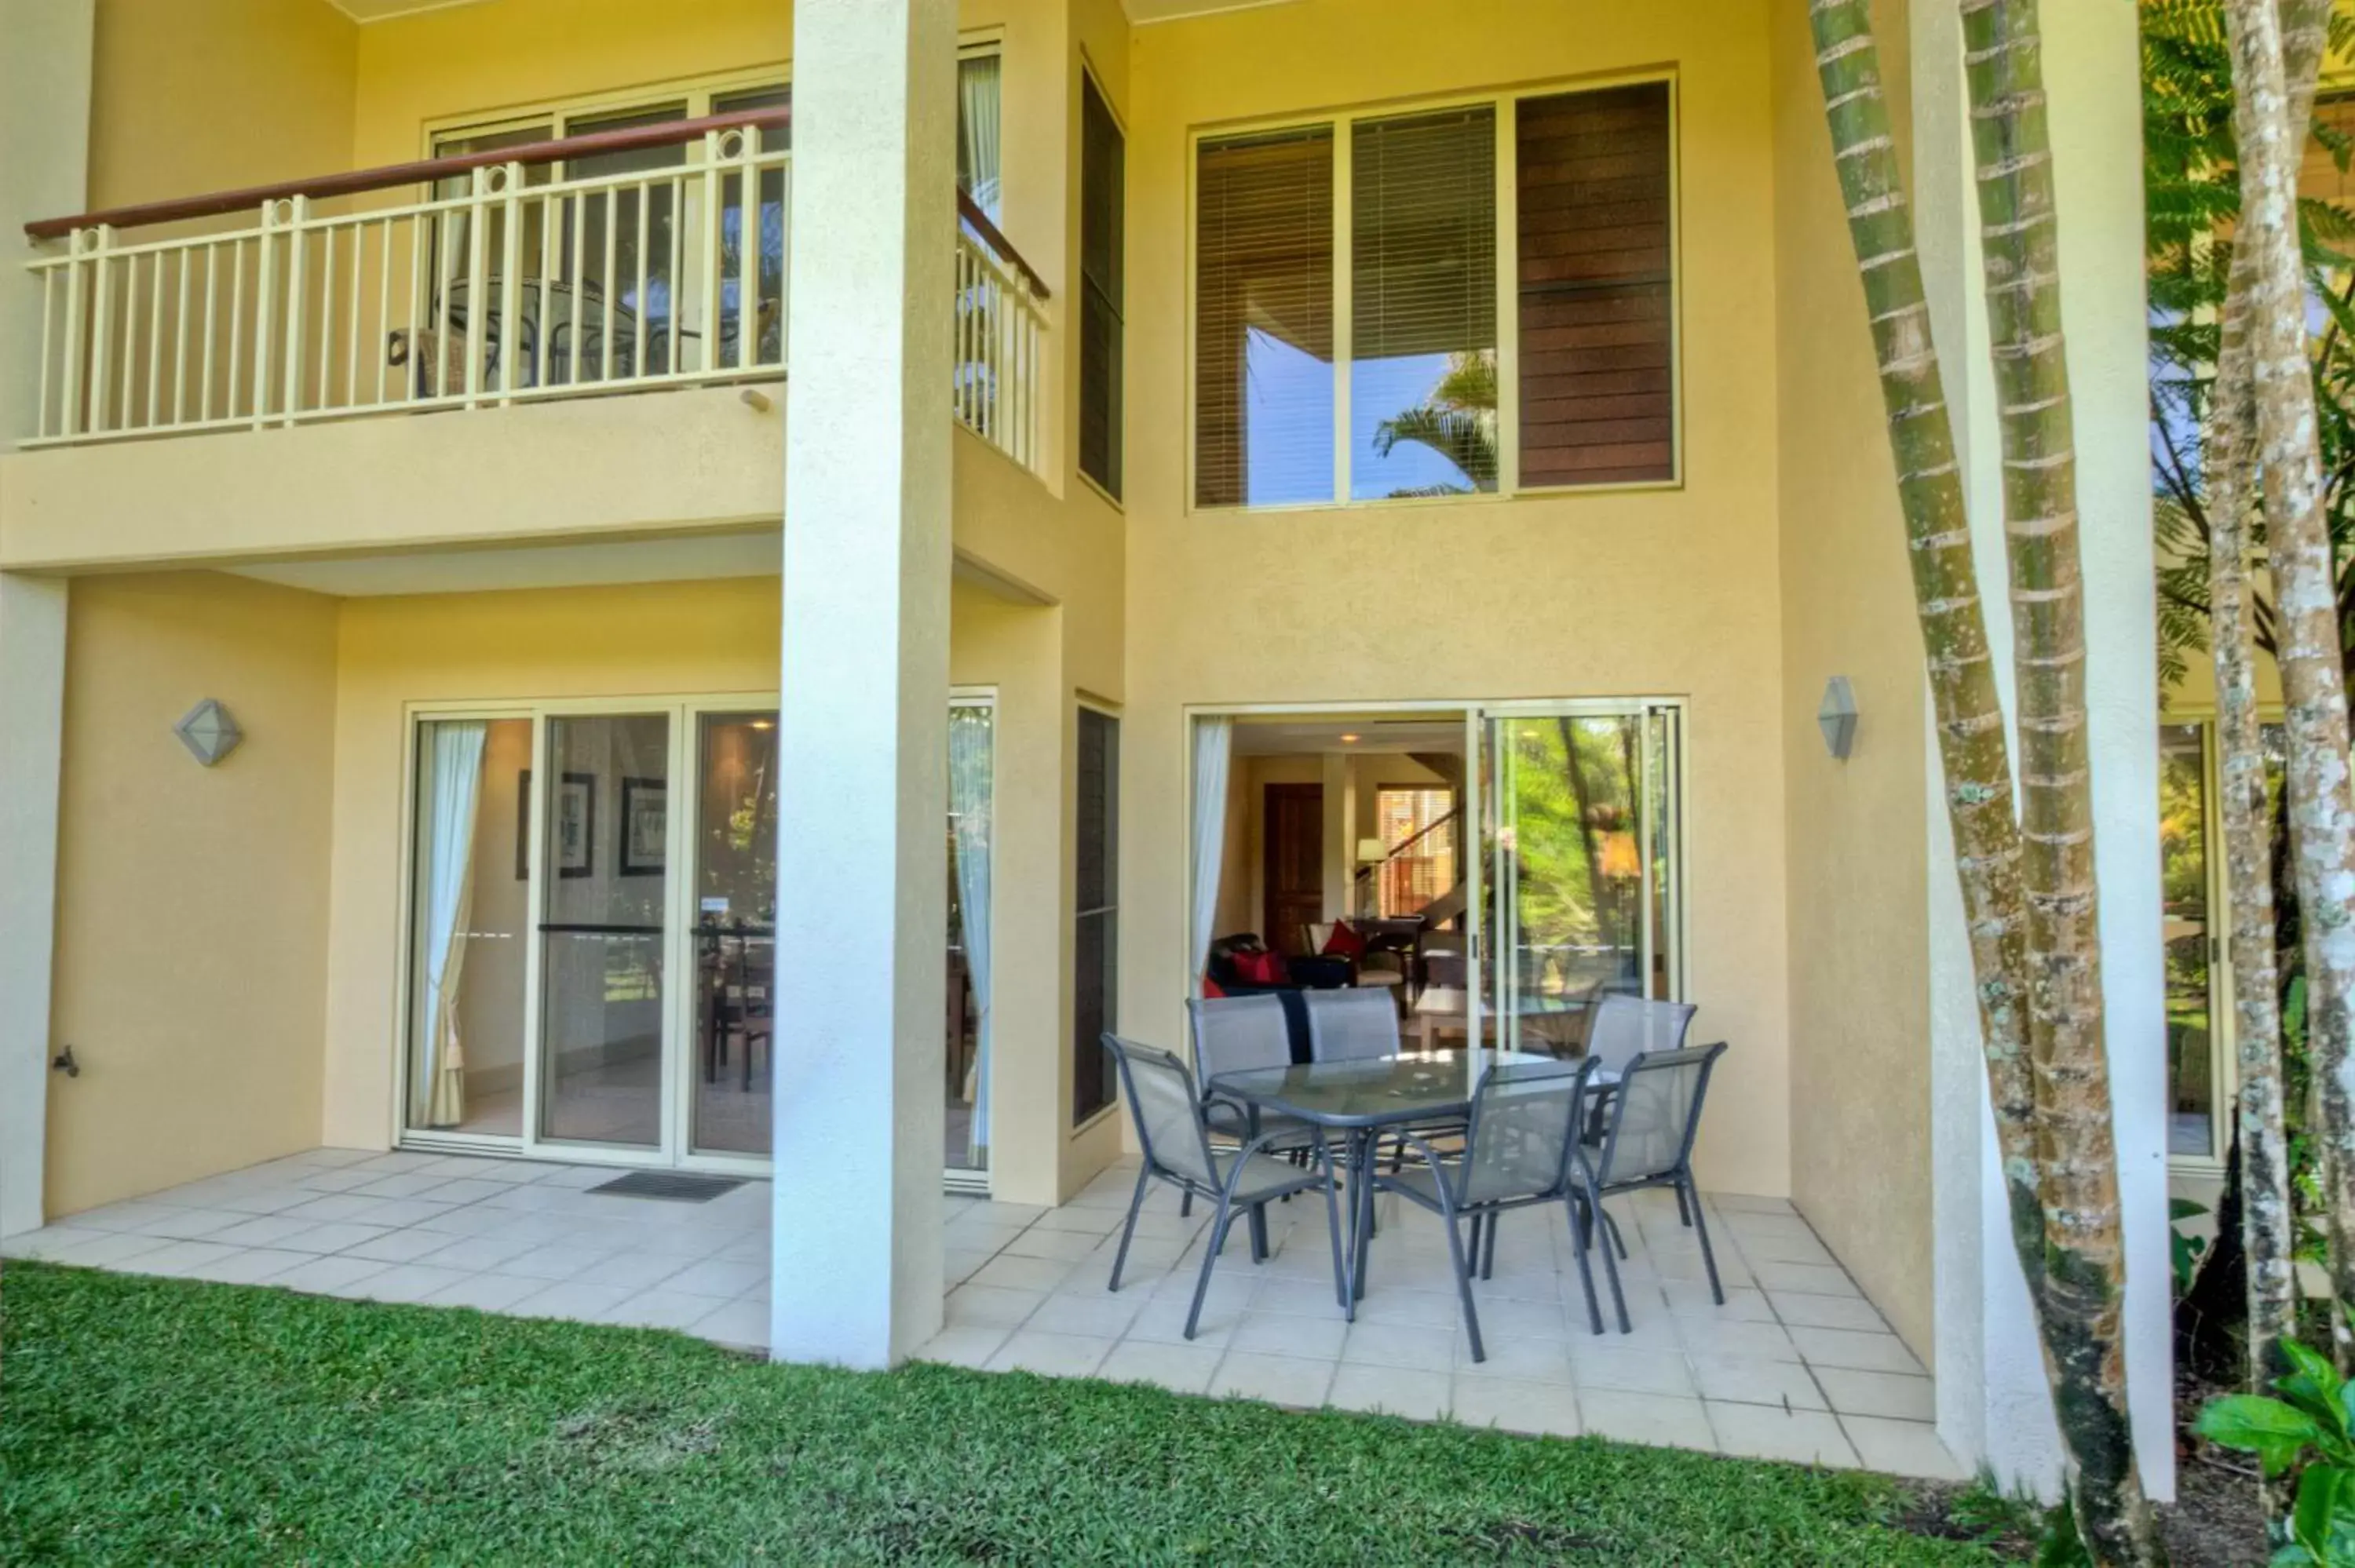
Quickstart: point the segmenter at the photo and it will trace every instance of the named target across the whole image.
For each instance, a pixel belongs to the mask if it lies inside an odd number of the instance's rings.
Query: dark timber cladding
[[[1675,478],[1670,89],[1665,81],[1520,100],[1517,127],[1521,485],[1533,486],[1659,482]]]

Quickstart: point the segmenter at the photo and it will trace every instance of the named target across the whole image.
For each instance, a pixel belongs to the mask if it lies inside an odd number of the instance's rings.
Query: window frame
[[[1188,132],[1185,197],[1185,423],[1184,514],[1234,516],[1346,509],[1495,504],[1524,497],[1550,499],[1679,490],[1686,484],[1685,381],[1682,356],[1681,91],[1678,72],[1668,67],[1212,123],[1193,128]],[[1518,122],[1520,101],[1655,83],[1668,90],[1669,322],[1671,473],[1665,479],[1582,484],[1524,485],[1520,482],[1520,414]],[[1498,475],[1496,490],[1448,495],[1350,498],[1352,335],[1354,329],[1354,126],[1359,122],[1479,105],[1496,110]],[[1200,503],[1197,490],[1199,159],[1202,144],[1265,132],[1327,126],[1333,133],[1333,498],[1263,505]]]
[[[1074,888],[1070,904],[1072,963],[1067,995],[1074,1023],[1066,1061],[1071,1094],[1068,1135],[1076,1135],[1103,1118],[1116,1114],[1120,1104],[1120,1080],[1099,1040],[1084,1040],[1077,1034],[1080,988],[1086,982],[1077,960],[1080,922],[1091,919],[1103,921],[1109,976],[1102,1002],[1105,1032],[1117,1033],[1120,982],[1119,949],[1121,897],[1120,831],[1123,757],[1123,713],[1115,707],[1082,696],[1072,705]],[[1079,902],[1084,892],[1076,885],[1077,838],[1081,814],[1080,731],[1090,715],[1108,726],[1109,767],[1104,816],[1108,903],[1088,906]],[[1102,1103],[1084,1110],[1080,1104],[1079,1075],[1082,1054],[1092,1048],[1100,1060]]]
[[[1127,124],[1088,60],[1083,57],[1079,64],[1082,98],[1079,133],[1075,141],[1079,169],[1081,235],[1073,270],[1077,284],[1071,315],[1077,355],[1085,355],[1082,317],[1092,285],[1086,270],[1085,219],[1086,95],[1092,92],[1121,142],[1121,199],[1114,211],[1119,238],[1118,296],[1108,300],[1117,337],[1112,383],[1113,407],[1108,418],[1114,484],[1088,472],[1075,422],[1073,436],[1073,471],[1081,482],[1115,509],[1124,510],[1125,476],[1125,320],[1126,245],[1125,220]],[[1075,421],[1084,411],[1080,408],[1082,376],[1075,365],[1072,389]]]

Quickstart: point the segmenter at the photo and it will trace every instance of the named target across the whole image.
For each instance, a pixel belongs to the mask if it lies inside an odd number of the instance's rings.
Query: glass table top
[[[1220,1095],[1334,1128],[1362,1128],[1468,1111],[1471,1097],[1471,1053],[1460,1050],[1402,1053],[1395,1056],[1245,1070],[1216,1075],[1209,1086]],[[1533,1053],[1487,1050],[1486,1070],[1516,1077],[1574,1075],[1582,1063]],[[1615,1080],[1615,1075],[1598,1069],[1590,1083],[1595,1087]]]

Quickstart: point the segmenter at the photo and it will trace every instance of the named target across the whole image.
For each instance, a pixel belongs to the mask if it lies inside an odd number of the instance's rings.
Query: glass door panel
[[[951,1170],[986,1171],[990,1139],[987,1114],[990,1064],[990,928],[994,785],[994,708],[986,703],[959,702],[951,708],[949,744],[950,778],[947,846],[949,870],[944,1163]]]
[[[765,1157],[771,1153],[774,1027],[772,991],[774,959],[778,786],[775,712],[706,713],[698,717],[695,906],[692,910],[696,973],[690,1145],[695,1152]]]
[[[1582,1047],[1588,1011],[1603,995],[1669,996],[1680,987],[1676,939],[1676,712],[1652,706],[1615,713],[1578,710],[1487,715],[1482,729],[1479,778],[1485,870],[1480,1000],[1489,1040],[1504,1048],[1564,1054]]]
[[[528,718],[428,720],[418,726],[405,1127],[411,1131],[517,1139],[522,1130],[525,946],[521,937],[528,919],[527,794],[532,736]]]
[[[2213,967],[2217,932],[2211,923],[2206,726],[2196,724],[2160,726],[2160,832],[2169,1106],[2169,1152],[2175,1157],[2204,1160],[2222,1159],[2216,1109],[2220,1071]]]
[[[667,901],[666,802],[671,735],[666,714],[559,716],[548,719],[542,797],[538,1134],[542,1139],[659,1149],[663,1142],[664,962]]]

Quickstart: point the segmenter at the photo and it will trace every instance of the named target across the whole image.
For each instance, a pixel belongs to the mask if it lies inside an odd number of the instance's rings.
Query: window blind
[[[1083,74],[1081,167],[1081,290],[1079,332],[1079,469],[1116,500],[1122,493],[1124,328],[1124,138],[1092,79]]]
[[[1197,170],[1195,499],[1198,505],[1277,504],[1332,500],[1334,310],[1333,133],[1330,125],[1201,142]]]
[[[1674,476],[1670,104],[1666,82],[1520,100],[1517,118],[1520,483],[1532,486],[1665,481]]]
[[[1351,495],[1356,499],[1495,489],[1497,476],[1496,166],[1496,109],[1481,106],[1356,122],[1351,145]]]
[[[1117,1030],[1117,959],[1119,720],[1091,708],[1077,710],[1072,1023],[1073,1113],[1075,1125],[1112,1102],[1116,1076],[1101,1043],[1103,1033]]]

